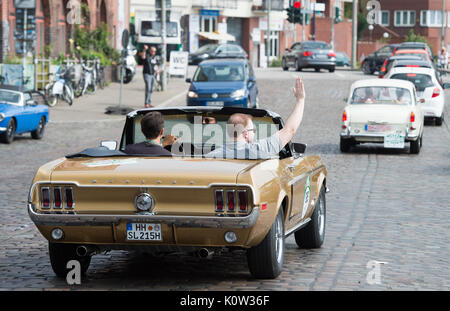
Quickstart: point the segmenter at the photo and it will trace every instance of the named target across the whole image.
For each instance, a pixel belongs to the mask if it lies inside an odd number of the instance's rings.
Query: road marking
[[[346,77],[341,73],[335,72],[335,73],[338,77],[342,78]]]
[[[160,105],[155,106],[157,107],[165,107],[169,105],[174,101],[187,94],[187,91],[181,93],[177,95],[176,95],[160,104]]]

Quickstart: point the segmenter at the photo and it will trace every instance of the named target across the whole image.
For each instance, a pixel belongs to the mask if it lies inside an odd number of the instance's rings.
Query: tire
[[[330,68],[328,69],[330,73],[336,72],[335,71],[335,67]]]
[[[441,117],[437,118],[435,118],[435,125],[437,126],[441,126],[443,122],[444,118],[444,114],[442,114]]]
[[[73,103],[73,92],[70,87],[66,84],[64,87],[63,92],[63,97],[66,102],[70,105],[74,104]]]
[[[415,141],[411,141],[410,144],[410,153],[413,154],[419,154],[421,147],[422,136]]]
[[[371,75],[375,72],[371,69],[370,62],[368,61],[364,61],[363,68],[363,73],[369,75]]]
[[[271,228],[262,242],[258,245],[247,250],[247,259],[250,272],[254,278],[261,279],[273,279],[279,276],[282,270],[284,259],[284,252],[285,248],[284,239],[284,215],[283,210],[281,207]]]
[[[316,248],[320,248],[324,241],[325,236],[326,216],[326,207],[325,190],[325,186],[322,186],[316,206],[311,218],[311,221],[303,228],[299,230],[294,233],[295,237],[296,244],[301,248],[305,248],[309,249]]]
[[[298,59],[296,59],[295,64],[295,70],[298,71],[302,71],[302,69],[299,65]]]
[[[289,69],[290,68],[286,65],[286,61],[284,57],[282,60],[282,67],[283,71],[288,71]]]
[[[341,137],[340,140],[340,151],[344,153],[346,153],[350,151],[350,149],[352,146],[353,145],[350,139],[345,139]]]
[[[14,119],[11,119],[8,124],[6,130],[6,131],[1,134],[0,135],[0,141],[7,144],[10,144],[14,139],[15,132],[16,128],[16,123]]]
[[[72,244],[54,243],[49,242],[49,253],[50,261],[52,268],[54,272],[57,276],[65,279],[69,271],[66,267],[68,261],[73,260],[78,260],[81,265],[81,273],[85,274],[89,267],[91,259],[91,256],[79,257],[76,253],[76,249],[77,245]]]
[[[41,117],[40,121],[37,128],[33,131],[31,133],[31,137],[34,139],[41,139],[43,136],[45,128],[45,117]]]
[[[46,87],[45,93],[47,100],[47,102],[46,102],[49,107],[54,107],[58,102],[58,96],[52,95],[51,89],[53,88],[53,84],[48,84]]]
[[[320,72],[320,68],[318,67],[313,68],[315,69],[315,72]]]

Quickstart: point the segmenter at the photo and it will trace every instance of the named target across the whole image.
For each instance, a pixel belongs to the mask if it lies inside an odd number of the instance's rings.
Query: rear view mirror
[[[444,83],[443,86],[444,89],[450,88],[450,83]]]
[[[192,82],[191,78],[186,78],[185,82],[187,83],[191,83]]]
[[[110,150],[116,150],[117,146],[117,142],[115,141],[102,141],[100,144],[101,147],[104,147]]]
[[[300,154],[304,154],[306,150],[307,145],[302,143],[292,143],[292,148],[295,153]]]
[[[343,100],[345,103],[348,102],[348,98],[344,98]]]

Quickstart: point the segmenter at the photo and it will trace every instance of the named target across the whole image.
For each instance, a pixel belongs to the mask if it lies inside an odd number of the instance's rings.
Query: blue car
[[[5,85],[0,85],[0,141],[8,144],[12,142],[16,134],[31,132],[32,138],[39,139],[43,137],[45,126],[49,119],[49,110],[47,105],[45,105],[46,101],[45,96],[38,92],[28,90],[21,87]]]
[[[191,83],[187,97],[187,106],[212,106],[227,107],[231,106],[235,107],[254,108],[259,108],[258,90],[253,69],[247,59],[215,59],[213,60],[206,60],[200,63],[192,79],[186,79],[186,82]]]

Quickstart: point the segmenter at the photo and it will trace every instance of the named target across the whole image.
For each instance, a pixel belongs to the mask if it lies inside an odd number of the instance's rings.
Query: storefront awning
[[[226,33],[225,34],[221,34],[213,32],[199,32],[198,35],[205,38],[209,40],[220,41],[234,41],[236,40],[234,36]]]

